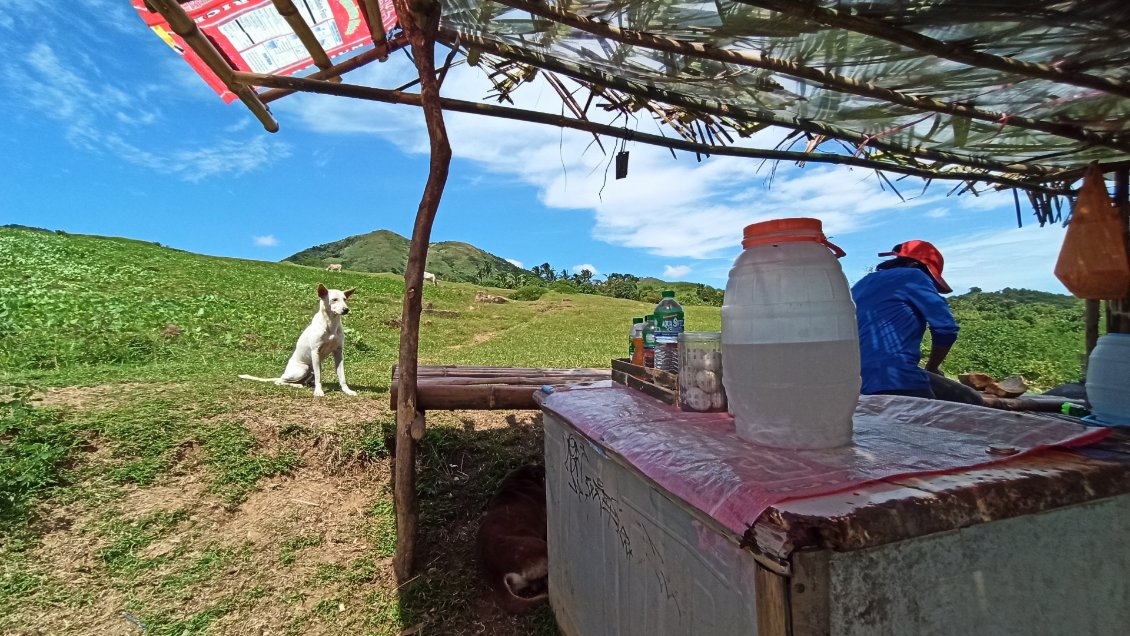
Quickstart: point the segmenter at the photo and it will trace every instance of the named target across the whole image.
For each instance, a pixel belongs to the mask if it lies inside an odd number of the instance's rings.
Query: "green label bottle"
[[[682,306],[674,299],[674,292],[666,289],[662,294],[662,299],[657,305],[654,313],[656,324],[655,368],[674,373],[678,372],[678,337],[684,330],[684,314]]]
[[[643,340],[643,356],[644,354],[643,366],[654,369],[655,363],[656,337],[655,338],[656,323],[653,315],[648,315],[644,317]]]

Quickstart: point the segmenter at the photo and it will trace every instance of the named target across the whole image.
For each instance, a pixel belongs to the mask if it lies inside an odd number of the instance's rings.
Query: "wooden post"
[[[755,584],[755,597],[757,628],[757,636],[788,636],[790,632],[790,625],[789,582],[788,578],[769,570],[759,564],[756,567],[754,578]]]
[[[418,513],[416,494],[416,440],[422,436],[423,415],[417,407],[417,376],[419,329],[422,306],[422,283],[431,230],[447,178],[451,156],[451,150],[444,123],[434,63],[434,44],[440,16],[440,4],[434,0],[396,0],[394,6],[411,46],[420,81],[422,105],[431,143],[429,174],[415,220],[405,277],[405,288],[400,339],[396,445],[394,475],[394,497],[397,525],[396,551],[393,559],[394,572],[400,581],[407,581],[413,572]]]
[[[1121,237],[1112,237],[1113,240],[1122,240],[1130,253],[1130,167],[1121,166],[1115,170],[1115,185],[1114,200],[1122,221],[1123,233]],[[1122,299],[1107,302],[1110,315],[1108,325],[1108,332],[1121,333],[1130,333],[1130,289]]]
[[[792,567],[792,574],[789,580],[789,591],[790,633],[799,636],[830,636],[831,630],[830,552],[826,550],[806,551],[796,551],[791,555]]]
[[[1087,299],[1085,302],[1085,355],[1088,359],[1097,342],[1099,330],[1099,320],[1101,301],[1097,300]],[[1084,360],[1083,371],[1084,378],[1086,374],[1086,360]]]

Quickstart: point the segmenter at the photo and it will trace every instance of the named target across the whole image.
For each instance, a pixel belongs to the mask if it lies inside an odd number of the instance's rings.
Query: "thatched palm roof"
[[[446,95],[445,108],[547,123],[706,153],[853,164],[931,178],[979,181],[1044,193],[1065,192],[1089,162],[1130,162],[1130,5],[1123,0],[889,0],[849,1],[777,0],[542,2],[527,0],[444,0],[438,40],[453,52],[447,63],[465,59],[493,77],[499,102],[540,73],[557,90],[571,115],[558,117],[490,104],[480,95]],[[303,79],[281,74],[255,74],[242,60],[220,55],[228,70],[218,74],[271,129],[277,128],[263,104],[297,89],[403,103],[419,103],[413,94],[340,82],[340,75],[404,45],[390,1],[359,0],[368,24],[382,23],[373,49],[331,61],[314,37],[305,37],[292,0],[273,0],[308,49],[318,72]],[[210,42],[191,35],[191,21],[178,25],[184,10],[171,0],[147,1],[208,62]],[[763,129],[780,130],[772,148],[753,147],[742,138]],[[662,127],[653,133],[626,126],[628,114],[652,116]],[[625,115],[611,127],[589,119],[597,108]],[[195,18],[218,1],[191,0],[183,7]],[[274,87],[255,96],[250,87]]]

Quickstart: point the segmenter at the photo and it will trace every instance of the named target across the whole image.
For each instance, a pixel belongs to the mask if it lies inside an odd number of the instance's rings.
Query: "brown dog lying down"
[[[480,524],[477,540],[481,567],[498,605],[507,612],[516,613],[525,611],[548,598],[548,565],[545,471],[541,466],[527,465],[514,470],[503,479]]]

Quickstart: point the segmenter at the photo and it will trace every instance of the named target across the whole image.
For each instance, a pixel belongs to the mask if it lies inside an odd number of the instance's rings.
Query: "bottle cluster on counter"
[[[725,410],[726,402],[722,379],[721,332],[686,332],[683,307],[675,300],[673,291],[665,290],[653,314],[634,318],[630,332],[629,358],[632,364],[678,374],[679,392],[679,405],[683,410],[703,412]]]

